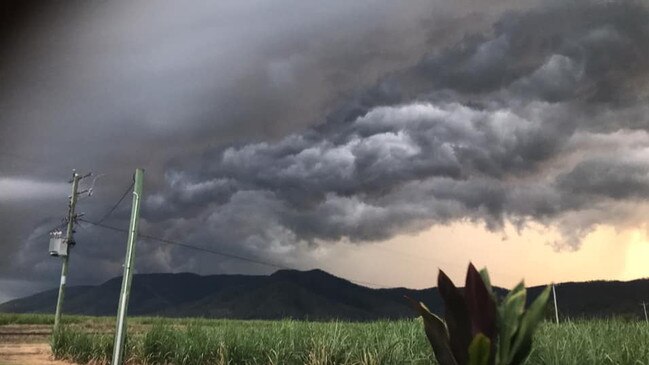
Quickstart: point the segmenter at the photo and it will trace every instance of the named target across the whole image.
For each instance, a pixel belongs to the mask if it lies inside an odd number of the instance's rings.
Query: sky
[[[77,209],[93,222],[103,216],[130,185],[135,167],[146,169],[141,233],[274,264],[262,265],[142,239],[137,242],[136,273],[172,272],[268,274],[281,267],[305,270],[318,268],[369,286],[433,287],[440,268],[460,283],[469,261],[489,268],[494,284],[509,287],[524,279],[528,285],[601,279],[630,280],[649,276],[648,214],[649,182],[649,7],[641,1],[357,1],[156,1],[87,1],[8,1],[0,5],[0,243],[0,302],[57,286],[61,260],[47,256],[48,233],[66,214],[72,169],[95,176],[82,181],[83,188],[93,187],[93,195],[81,197]],[[97,284],[121,274],[126,240],[123,234],[82,222],[78,226],[70,262],[68,285]],[[128,227],[129,196],[104,223],[121,228]]]

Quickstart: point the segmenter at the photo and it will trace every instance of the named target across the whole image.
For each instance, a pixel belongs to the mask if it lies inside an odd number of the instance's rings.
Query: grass
[[[280,321],[247,321],[204,319],[182,319],[143,317],[130,318],[126,356],[130,364],[310,364],[435,364],[419,320],[381,321],[367,323]],[[541,326],[535,338],[534,348],[527,365],[546,364],[595,364],[649,365],[649,325],[643,322],[610,319],[606,320],[581,320],[555,325],[547,322]],[[114,317],[64,316],[65,330],[53,339],[52,348],[56,357],[82,363],[107,363],[110,359],[113,343],[112,329],[114,325]],[[50,324],[52,315],[16,315],[0,314],[0,324]]]
[[[50,314],[20,314],[4,313],[0,313],[0,325],[19,324],[54,324],[54,315]],[[82,316],[64,316],[62,320],[63,323],[77,323],[83,320],[85,318]]]
[[[133,362],[151,364],[363,364],[432,364],[432,355],[419,323],[412,321],[380,321],[368,323],[354,323],[332,322],[321,323],[286,320],[282,321],[190,321],[180,325],[173,325],[166,323],[157,323],[145,332],[131,336],[128,340],[126,358]],[[100,334],[89,334],[78,331],[67,330],[60,333],[53,342],[53,350],[56,357],[85,363],[91,360],[105,363],[110,357],[113,337]]]
[[[541,327],[535,338],[534,349],[528,364],[620,364],[649,365],[649,326],[646,322],[615,320],[583,320],[559,325],[546,324]]]
[[[27,314],[0,313],[0,325],[20,324],[29,325],[54,325],[54,314],[31,313]],[[68,324],[81,325],[86,327],[105,326],[115,326],[115,317],[104,317],[77,315],[69,315],[65,314],[61,318],[63,324]],[[148,325],[166,323],[172,324],[177,323],[180,319],[163,317],[129,317],[130,323],[141,325]],[[201,321],[201,319],[194,318],[190,321]],[[204,321],[216,321],[211,319]],[[184,321],[182,318],[180,321]]]

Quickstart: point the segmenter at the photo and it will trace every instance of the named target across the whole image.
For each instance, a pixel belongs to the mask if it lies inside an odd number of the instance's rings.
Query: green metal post
[[[124,271],[118,307],[116,329],[113,355],[111,365],[118,365],[122,364],[124,352],[124,344],[126,333],[126,321],[128,302],[130,293],[135,253],[135,245],[137,238],[140,205],[143,187],[143,169],[137,169],[135,173],[134,193],[128,236],[126,255],[124,265]]]
[[[75,210],[78,194],[77,189],[78,191],[79,182],[82,177],[75,172],[73,172],[72,185],[72,193],[70,197],[66,235],[66,255],[62,257],[62,270],[55,316],[54,329],[54,333],[58,332],[60,324],[60,320],[64,298],[68,269],[68,265],[71,245],[70,244],[73,240],[73,231],[75,216]]]
[[[554,303],[555,319],[556,323],[559,324],[558,308],[557,301],[556,291],[554,283],[552,284],[553,296]]]

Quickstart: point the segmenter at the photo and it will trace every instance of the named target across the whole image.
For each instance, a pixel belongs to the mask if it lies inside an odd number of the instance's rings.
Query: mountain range
[[[418,290],[403,288],[374,289],[358,285],[320,270],[301,271],[293,270],[280,270],[270,275],[218,275],[202,276],[190,273],[168,274],[136,274],[133,279],[129,308],[130,315],[251,319],[280,319],[285,318],[319,320],[330,320],[334,319],[360,321],[384,319],[413,318],[415,314],[403,297],[405,295],[424,302],[433,312],[443,313],[443,304],[435,288]],[[641,301],[649,301],[649,278],[627,282],[611,281],[599,281],[557,284],[556,288],[560,314],[564,317],[595,317],[622,316],[642,318]],[[103,316],[115,315],[122,278],[117,277],[95,286],[74,286],[66,288],[64,313]],[[58,288],[0,304],[0,312],[23,313],[54,313]],[[541,286],[528,288],[528,299],[534,298],[542,290]],[[496,288],[497,295],[503,295],[507,290]]]

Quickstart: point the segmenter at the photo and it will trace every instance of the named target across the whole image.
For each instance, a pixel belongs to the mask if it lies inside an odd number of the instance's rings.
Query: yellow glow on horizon
[[[627,248],[626,257],[624,277],[625,280],[631,280],[645,277],[649,277],[649,242],[646,235],[643,231],[637,230],[631,234],[630,241]]]
[[[643,229],[617,229],[610,226],[600,225],[584,237],[578,249],[557,251],[547,243],[560,239],[560,235],[555,228],[532,224],[520,232],[508,225],[503,232],[490,232],[481,225],[467,222],[459,222],[445,226],[434,226],[415,234],[400,235],[382,242],[356,244],[343,242],[331,243],[322,247],[312,265],[326,269],[341,276],[385,286],[404,286],[414,288],[435,286],[438,268],[443,269],[457,284],[462,285],[468,262],[472,262],[478,267],[487,267],[495,284],[509,289],[523,278],[528,286],[573,281],[606,280],[631,280],[649,276],[649,238]]]

